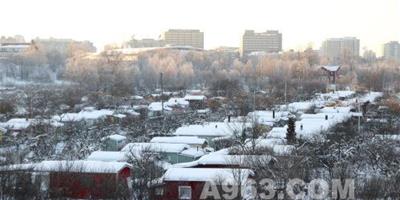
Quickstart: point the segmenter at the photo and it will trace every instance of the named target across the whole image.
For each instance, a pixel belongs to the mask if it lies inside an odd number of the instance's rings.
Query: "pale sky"
[[[105,43],[120,42],[135,34],[139,38],[146,37],[157,38],[161,32],[171,28],[184,28],[199,29],[205,33],[205,48],[213,48],[219,46],[239,46],[240,38],[245,29],[253,29],[257,31],[264,31],[268,29],[277,29],[283,33],[283,49],[301,49],[312,43],[315,48],[319,48],[321,41],[330,37],[356,36],[361,40],[361,48],[366,47],[379,52],[381,45],[389,40],[400,40],[400,0],[0,0],[0,35],[24,35],[27,40],[36,36],[43,37],[69,38],[93,41],[97,47],[102,47]]]

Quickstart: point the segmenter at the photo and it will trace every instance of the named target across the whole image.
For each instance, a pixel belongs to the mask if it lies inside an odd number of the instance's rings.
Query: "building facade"
[[[147,38],[139,39],[132,38],[132,39],[124,44],[125,47],[132,48],[143,48],[160,47],[164,47],[165,45],[165,41],[163,40],[159,40],[151,38]]]
[[[24,37],[20,35],[17,35],[13,36],[1,36],[0,39],[0,43],[4,44],[13,43],[24,43],[26,42]]]
[[[354,37],[346,37],[342,38],[332,38],[328,39],[323,42],[320,50],[321,56],[327,57],[331,62],[338,62],[342,58],[345,56],[356,57],[358,57],[360,53],[360,40]]]
[[[166,45],[177,46],[190,46],[196,48],[204,49],[204,33],[199,30],[183,29],[170,29],[162,34],[160,39],[164,41]]]
[[[27,42],[26,42],[24,37],[20,35],[16,35],[14,36],[1,36],[0,39],[0,59],[2,58],[6,58],[21,53],[30,48],[32,44]]]
[[[19,54],[27,50],[31,47],[31,43],[0,43],[0,58],[4,58]]]
[[[67,54],[70,48],[75,45],[76,46],[84,47],[87,52],[96,52],[96,48],[91,41],[77,41],[70,39],[49,38],[48,39],[38,38],[37,38],[33,40],[35,44],[36,44],[40,47],[44,47],[47,51],[54,51],[58,52],[62,54]]]
[[[211,182],[217,190],[218,194],[222,196],[228,195],[228,192],[222,190],[222,186],[237,187],[245,187],[254,180],[252,170],[248,169],[222,168],[173,168],[166,171],[162,179],[162,184],[153,188],[154,190],[153,194],[156,194],[150,199],[161,200],[191,200],[216,199],[212,196],[208,196],[204,197],[203,191],[208,189]],[[240,191],[230,199],[244,199]]]
[[[39,163],[19,164],[8,166],[1,166],[0,171],[1,177],[13,177],[15,180],[15,186],[18,192],[26,192],[28,186],[31,184],[40,186],[31,189],[49,192],[46,199],[117,199],[123,197],[129,200],[129,188],[130,178],[133,171],[131,164],[123,162],[107,162],[99,161],[77,160],[70,161],[62,160],[56,161],[43,161]],[[8,195],[14,195],[6,193],[14,190],[8,190],[1,196]]]
[[[242,38],[240,48],[240,52],[242,56],[254,52],[264,52],[271,53],[278,52],[282,51],[282,35],[279,31],[273,30],[268,30],[265,32],[257,33],[253,31],[255,30],[246,30]]]
[[[397,41],[392,41],[385,44],[384,45],[384,58],[387,60],[391,60],[400,61],[400,43]]]
[[[371,50],[365,50],[363,54],[363,59],[367,62],[373,62],[377,60],[377,57],[375,52]]]

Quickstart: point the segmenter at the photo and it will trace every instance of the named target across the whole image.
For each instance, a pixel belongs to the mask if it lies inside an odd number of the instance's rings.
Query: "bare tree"
[[[132,184],[133,194],[135,199],[142,200],[146,200],[155,195],[153,189],[152,185],[157,182],[157,179],[161,177],[163,170],[160,166],[158,155],[150,148],[145,148],[138,151],[137,149],[133,148],[127,153],[128,158],[128,162],[133,165]]]

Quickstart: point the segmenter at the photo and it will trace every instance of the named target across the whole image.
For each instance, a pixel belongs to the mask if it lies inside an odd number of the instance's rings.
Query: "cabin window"
[[[179,186],[179,199],[182,200],[190,200],[192,195],[192,191],[190,186]]]

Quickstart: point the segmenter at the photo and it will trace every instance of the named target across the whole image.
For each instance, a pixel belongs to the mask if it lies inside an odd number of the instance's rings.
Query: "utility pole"
[[[353,63],[351,58],[350,61],[350,71],[351,75],[350,73],[351,81],[351,88],[350,86],[351,90],[354,90],[353,79]],[[335,89],[336,91],[336,88]]]
[[[286,107],[286,110],[288,110],[287,97],[287,79],[285,76],[285,80],[284,93],[284,99]]]
[[[385,71],[383,68],[382,73],[382,91],[385,92]]]
[[[358,119],[358,134],[360,134],[361,130],[361,117],[359,114]],[[361,109],[360,108],[360,104],[362,103],[358,103],[357,108],[358,106],[358,111],[360,114]]]
[[[163,87],[163,74],[161,71],[160,76],[160,80],[161,94],[161,101],[162,111],[161,109],[162,113],[162,116],[164,116],[164,107],[163,92],[164,92]]]
[[[253,113],[256,109],[256,94],[257,80],[257,75],[255,75],[254,83],[253,96]]]
[[[161,121],[161,130],[163,133],[165,124],[164,120],[165,122],[164,107],[164,103],[163,96],[164,92],[163,81],[163,74],[161,71],[160,76],[160,82],[161,94],[160,98],[161,96],[161,116],[162,114]]]

